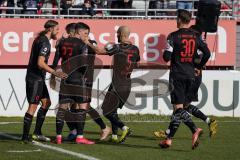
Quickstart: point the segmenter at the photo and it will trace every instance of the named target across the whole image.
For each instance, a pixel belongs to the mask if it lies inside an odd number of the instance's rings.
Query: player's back
[[[179,79],[189,79],[194,78],[194,58],[196,54],[197,51],[199,38],[195,32],[194,32],[190,29],[186,28],[182,28],[177,31],[170,34],[168,38],[168,40],[171,44],[173,47],[173,52],[171,56],[171,76],[172,76]]]
[[[133,70],[136,66],[138,61],[140,60],[139,51],[138,47],[134,45],[126,43],[119,43],[121,44],[117,44],[119,48],[119,52],[116,54],[114,54],[113,61],[113,79],[123,80],[127,78],[130,78],[130,76]]]
[[[82,74],[81,67],[83,62],[81,62],[85,49],[86,51],[86,46],[84,42],[79,39],[75,37],[70,37],[61,41],[61,42],[59,45],[59,55],[62,60],[61,63],[62,68],[63,72],[68,73],[69,75],[66,81],[66,82],[73,83],[79,83],[81,78],[82,78]]]
[[[61,59],[62,57],[62,61],[61,63],[63,64],[69,62],[67,61],[74,57],[81,55],[83,51],[85,45],[83,41],[82,41],[78,38],[74,37],[70,37],[68,38],[67,38],[63,40],[62,39],[59,45],[60,55]]]

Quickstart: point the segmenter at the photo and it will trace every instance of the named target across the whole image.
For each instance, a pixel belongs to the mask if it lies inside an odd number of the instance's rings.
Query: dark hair
[[[75,32],[76,23],[69,23],[65,28],[65,29],[68,34],[72,33],[76,33]]]
[[[84,29],[89,30],[90,33],[90,27],[86,24],[82,22],[78,22],[78,24],[77,22],[75,28],[76,30],[80,29]]]
[[[44,24],[44,28],[47,29],[52,28],[50,27],[54,27],[59,24],[58,23],[58,22],[53,20],[49,20]]]
[[[48,20],[44,25],[45,30],[41,31],[38,35],[38,37],[45,35],[49,30],[51,27],[54,27],[58,25],[58,22],[53,20]]]
[[[182,9],[179,9],[177,12],[177,18],[181,20],[181,22],[185,24],[189,24],[192,16],[190,12],[186,10]]]

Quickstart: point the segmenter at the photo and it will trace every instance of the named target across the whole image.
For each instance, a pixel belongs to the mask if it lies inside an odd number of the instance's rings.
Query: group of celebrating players
[[[53,20],[48,20],[44,26],[45,29],[36,37],[33,43],[26,76],[26,92],[29,105],[28,109],[24,117],[22,141],[26,143],[31,141],[29,134],[33,117],[40,102],[42,106],[38,109],[35,129],[31,139],[42,141],[50,141],[50,139],[42,134],[41,129],[47,112],[51,104],[50,97],[45,82],[46,72],[51,73],[50,87],[55,90],[57,77],[61,79],[60,84],[58,110],[56,116],[56,144],[62,144],[62,132],[65,120],[70,130],[68,137],[69,140],[75,140],[77,144],[95,144],[95,142],[86,138],[83,136],[86,117],[87,113],[98,124],[101,129],[100,140],[105,141],[111,133],[110,140],[115,143],[122,143],[131,134],[132,130],[120,120],[117,113],[118,108],[122,108],[128,98],[131,91],[131,74],[134,68],[136,68],[140,59],[138,47],[132,44],[129,39],[130,33],[130,29],[126,26],[120,26],[117,32],[118,44],[109,43],[103,48],[98,47],[96,41],[89,39],[90,27],[86,24],[81,22],[75,23],[71,23],[66,26],[66,34],[56,42],[56,51],[52,66],[48,66],[48,60],[50,53],[51,45],[49,41],[52,39],[57,40],[57,35],[59,31],[59,23]],[[209,125],[210,137],[216,133],[217,122],[205,115],[195,106],[190,103],[197,100],[197,94],[202,78],[202,69],[207,62],[210,56],[210,52],[206,44],[201,37],[201,31],[195,26],[188,28],[191,18],[191,13],[185,10],[178,10],[177,24],[178,30],[170,34],[167,39],[167,46],[163,54],[163,58],[166,62],[171,61],[170,66],[169,85],[171,101],[174,109],[168,129],[154,132],[155,136],[166,138],[158,144],[161,148],[166,148],[171,146],[172,140],[182,120],[192,131],[192,149],[195,149],[199,143],[199,138],[202,133],[202,128],[197,128],[192,120],[190,114],[205,121]],[[113,69],[112,81],[101,107],[103,114],[111,123],[111,128],[106,125],[97,111],[90,106],[93,82],[95,54],[113,56]],[[118,139],[118,129],[123,130],[121,135]],[[61,59],[60,70],[58,65]]]

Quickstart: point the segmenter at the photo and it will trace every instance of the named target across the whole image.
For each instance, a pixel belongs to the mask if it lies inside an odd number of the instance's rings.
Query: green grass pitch
[[[157,122],[160,121],[164,121],[169,119],[169,117],[156,116],[152,115],[129,115],[120,117],[125,120],[127,125],[132,128],[133,134],[122,144],[113,144],[109,142],[98,142],[94,145],[79,145],[72,142],[64,141],[62,145],[57,145],[53,143],[42,143],[52,146],[76,153],[82,154],[103,160],[227,160],[240,160],[240,118],[223,118],[215,117],[218,122],[218,132],[214,138],[209,138],[208,133],[208,127],[205,123],[195,119],[194,120],[197,126],[203,128],[204,132],[199,147],[195,150],[191,150],[191,131],[182,123],[173,141],[172,146],[168,149],[162,149],[158,147],[158,144],[161,139],[153,137],[153,131],[160,129],[164,129],[168,126],[168,122]],[[21,142],[1,135],[0,138],[0,160],[43,160],[69,160],[82,159],[75,156],[31,144],[21,144]],[[0,133],[3,133],[17,137],[21,137],[22,127],[22,118],[18,117],[0,117]],[[95,123],[90,120],[85,124],[85,137],[98,141],[100,129]],[[55,135],[55,118],[47,118],[42,130],[45,135],[54,139]],[[65,138],[68,133],[68,129],[65,124],[63,135]],[[9,123],[5,124],[2,122],[19,122],[17,123]],[[31,133],[35,124],[33,123]],[[104,119],[106,123],[108,121]]]

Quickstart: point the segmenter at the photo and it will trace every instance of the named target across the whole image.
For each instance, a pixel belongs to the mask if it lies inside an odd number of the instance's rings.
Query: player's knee
[[[42,101],[42,108],[47,109],[51,106],[51,101],[49,100],[44,100],[46,101]]]
[[[37,104],[30,104],[27,111],[28,114],[33,115],[35,114],[37,108]]]
[[[76,105],[76,109],[80,109],[87,110],[89,109],[90,105],[89,103],[77,103]]]
[[[183,108],[183,104],[175,104],[173,105],[175,109],[175,110],[182,109]]]
[[[60,103],[59,108],[66,110],[68,109],[66,108],[70,108],[72,109],[70,109],[72,113],[73,109],[74,111],[79,108],[75,108],[75,106],[73,107],[71,107],[71,104],[69,103],[63,103],[65,104],[61,104]]]

